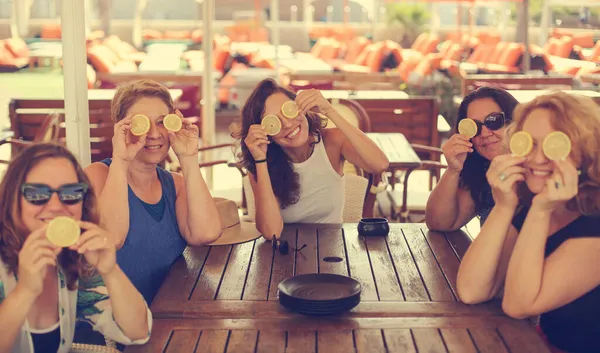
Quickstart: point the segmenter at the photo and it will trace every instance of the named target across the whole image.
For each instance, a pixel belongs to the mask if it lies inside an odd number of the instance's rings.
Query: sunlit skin
[[[486,127],[482,126],[480,134],[472,139],[474,147],[479,154],[490,161],[497,156],[508,152],[506,145],[503,141],[503,137],[506,129],[505,127],[495,131],[490,130]],[[502,112],[501,108],[492,98],[484,98],[475,100],[469,104],[467,111],[467,117],[482,123],[489,114],[496,112]]]
[[[539,108],[532,111],[527,117],[523,126],[523,131],[527,132],[532,136],[533,146],[531,153],[527,157],[523,165],[525,168],[525,181],[530,191],[535,194],[542,192],[546,186],[547,180],[551,178],[555,168],[554,162],[548,159],[544,154],[542,148],[543,141],[546,136],[552,132],[557,131],[552,125],[551,118],[553,113],[546,109]],[[579,165],[573,161],[570,155],[566,160],[577,167]]]
[[[26,229],[31,232],[42,227],[48,222],[58,216],[66,216],[80,221],[82,217],[82,203],[78,203],[74,205],[65,205],[61,203],[57,194],[53,193],[50,199],[46,204],[40,205],[34,205],[28,202],[22,197],[20,200],[22,222]],[[42,161],[31,169],[26,178],[25,183],[34,183],[45,184],[54,189],[58,189],[61,185],[79,182],[76,172],[71,162],[63,158],[50,158]]]
[[[274,115],[278,116],[282,124],[282,129],[278,134],[272,137],[273,141],[285,149],[293,149],[306,146],[309,135],[309,127],[307,117],[303,114],[298,114],[294,119],[287,118],[282,114],[281,109],[282,105],[291,99],[283,93],[276,93],[269,96],[265,103],[265,108],[263,116],[270,115]]]
[[[163,120],[166,115],[172,113],[164,102],[160,98],[146,97],[141,97],[128,111],[128,118],[140,114],[147,116],[150,120],[150,129],[146,135],[145,147],[137,154],[136,159],[141,162],[148,164],[157,164],[163,161],[167,154],[170,146],[168,135],[168,131],[163,124]],[[131,144],[137,142],[140,138],[128,133],[127,136],[127,144]]]

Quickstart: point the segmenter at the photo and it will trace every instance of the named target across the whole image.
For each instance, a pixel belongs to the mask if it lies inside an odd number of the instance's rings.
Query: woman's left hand
[[[170,144],[174,152],[179,158],[183,157],[196,156],[198,155],[199,141],[199,131],[198,127],[188,120],[184,118],[180,111],[176,109],[175,114],[181,118],[182,122],[182,128],[177,132],[168,132]]]
[[[314,89],[310,89],[298,93],[296,97],[295,102],[299,110],[299,114],[306,114],[306,112],[314,108],[320,113],[327,116],[333,109],[332,105],[327,101],[319,90]]]
[[[547,180],[546,185],[542,192],[535,196],[532,204],[542,210],[551,211],[570,200],[577,195],[579,178],[578,172],[575,166],[569,161],[554,161],[554,171],[550,178]]]
[[[116,250],[110,236],[107,232],[91,222],[80,221],[79,224],[84,231],[77,242],[68,248],[84,255],[87,262],[98,270],[101,276],[108,274],[116,267]]]

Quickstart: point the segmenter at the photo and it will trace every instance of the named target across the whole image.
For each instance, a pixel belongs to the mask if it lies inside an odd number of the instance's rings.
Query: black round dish
[[[387,218],[364,218],[359,221],[358,227],[358,233],[363,236],[387,236],[389,232],[389,224]]]
[[[328,301],[345,299],[361,292],[361,286],[359,282],[350,277],[333,274],[323,274],[305,274],[299,275],[286,279],[278,284],[278,290],[290,297],[302,300],[317,301]]]

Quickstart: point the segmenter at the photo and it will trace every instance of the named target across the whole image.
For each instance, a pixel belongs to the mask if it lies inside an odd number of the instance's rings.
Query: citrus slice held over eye
[[[150,121],[148,117],[144,115],[140,114],[138,114],[133,117],[131,121],[131,128],[130,130],[132,134],[136,136],[140,136],[145,134],[149,131],[150,127]]]
[[[513,134],[511,138],[509,143],[509,147],[512,154],[517,157],[523,157],[529,154],[533,147],[533,142],[532,138],[530,134],[524,131],[520,131]]]
[[[467,138],[471,138],[477,135],[478,129],[478,127],[476,123],[472,119],[466,118],[460,121],[458,125],[458,132],[462,135],[466,136]]]
[[[571,151],[571,142],[569,137],[564,133],[560,131],[554,131],[546,136],[543,142],[542,147],[543,152],[548,159],[556,161],[557,160],[563,160],[567,158]]]
[[[63,216],[59,216],[50,221],[46,230],[46,236],[50,242],[59,247],[67,247],[74,244],[79,238],[81,231],[79,225],[76,221],[71,218]]]
[[[267,115],[262,119],[261,126],[265,129],[267,134],[271,136],[277,135],[281,130],[282,125],[280,120],[278,116],[274,115]]]
[[[178,115],[174,114],[169,114],[163,119],[163,123],[166,129],[173,132],[177,132],[181,129],[183,124],[181,119]]]
[[[282,113],[286,118],[291,118],[289,119],[295,118],[298,114],[298,108],[294,101],[287,101],[282,105],[281,109]]]

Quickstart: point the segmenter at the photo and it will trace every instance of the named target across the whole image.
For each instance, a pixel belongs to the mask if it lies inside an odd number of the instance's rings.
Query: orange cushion
[[[372,72],[378,72],[381,65],[386,47],[381,43],[377,43],[367,55],[364,65],[370,68]]]
[[[96,45],[88,48],[87,55],[88,59],[94,68],[99,72],[105,73],[109,73],[113,71],[119,61],[118,57],[107,47],[103,45]]]
[[[518,43],[511,43],[507,45],[507,46],[497,63],[497,64],[511,67],[515,67],[519,58],[520,58],[524,51],[524,49],[522,45]]]
[[[371,42],[370,40],[364,37],[357,37],[349,43],[347,52],[345,56],[345,61],[349,63],[353,63],[357,58],[360,54]]]
[[[143,29],[142,32],[142,36],[144,40],[156,40],[161,39],[163,38],[163,34],[160,31],[152,29]]]
[[[4,41],[6,49],[16,58],[24,58],[29,57],[29,49],[26,43],[23,39],[19,38],[11,38]]]
[[[578,33],[573,36],[574,45],[578,45],[584,48],[592,48],[594,45],[594,33],[592,32],[586,32],[582,33]]]
[[[62,34],[61,29],[61,25],[59,24],[52,24],[50,25],[44,25],[42,28],[41,34],[41,38],[48,39],[60,39]]]
[[[423,44],[427,39],[429,35],[428,33],[424,32],[423,32],[416,38],[411,47],[411,48],[415,50],[420,51],[421,47]]]
[[[563,36],[560,40],[556,49],[556,51],[554,55],[564,58],[568,58],[573,48],[574,44],[574,42],[572,38],[567,36]]]

